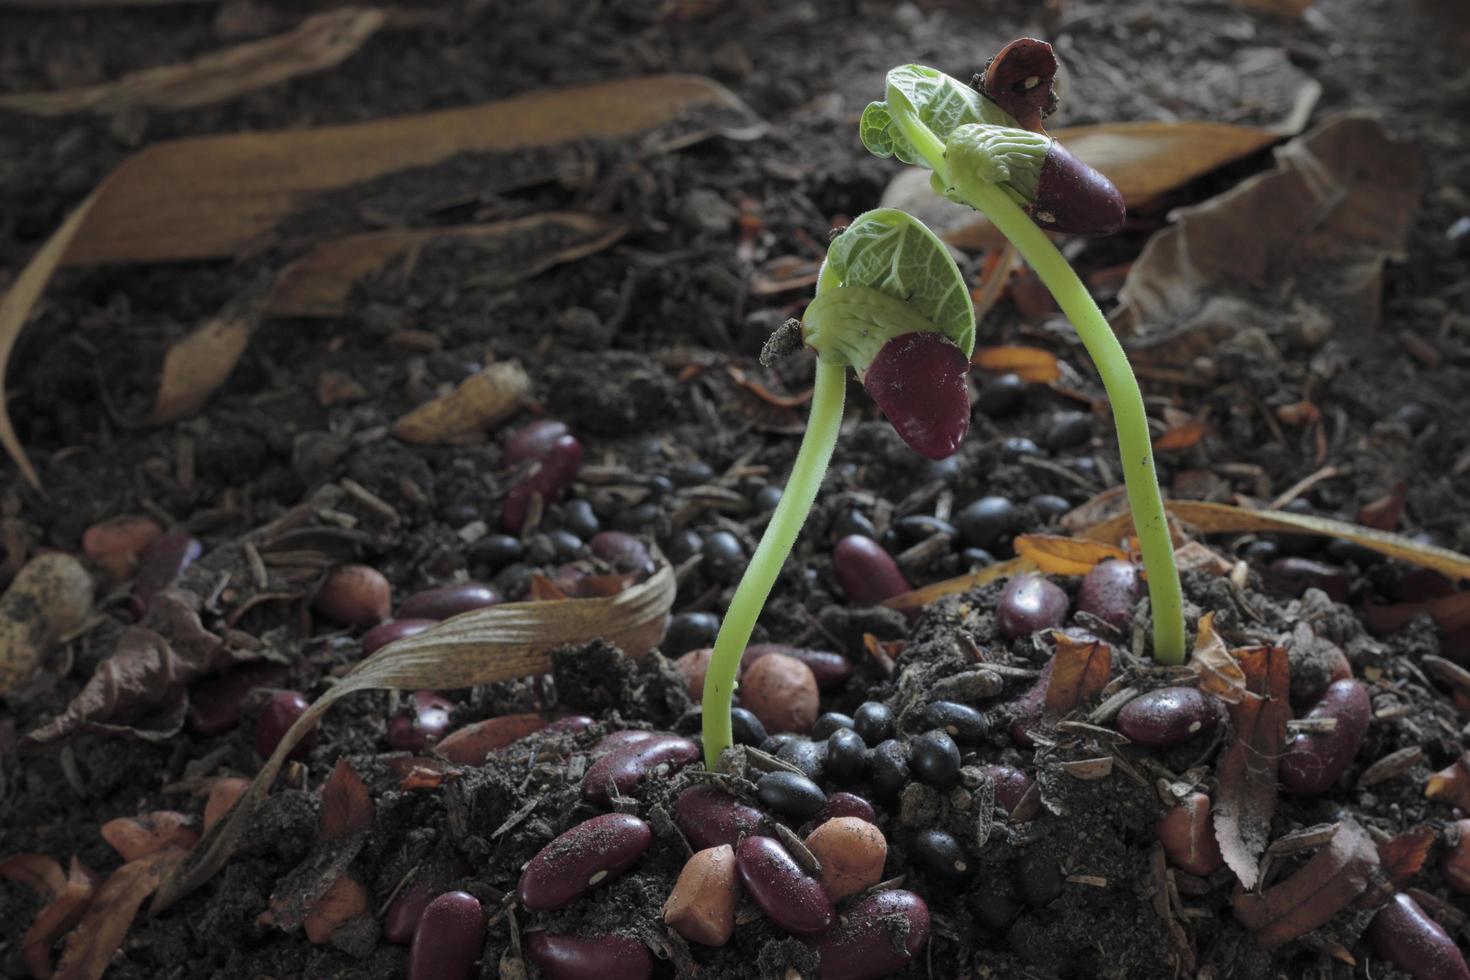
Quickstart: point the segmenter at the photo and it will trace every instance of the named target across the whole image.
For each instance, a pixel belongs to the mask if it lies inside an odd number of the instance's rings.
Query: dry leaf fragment
[[[1195,446],[1207,435],[1212,434],[1213,428],[1207,419],[1190,419],[1167,430],[1154,441],[1154,449],[1158,451],[1181,451]]]
[[[223,777],[211,781],[205,805],[202,824],[204,833],[208,833],[232,808],[249,785],[249,781],[238,777]]]
[[[1083,641],[1057,630],[1052,633],[1057,647],[1050,663],[1044,698],[1043,718],[1049,722],[1057,720],[1087,701],[1097,696],[1107,684],[1111,674],[1111,646],[1101,640]]]
[[[1057,380],[1062,376],[1057,356],[1044,349],[1021,346],[992,346],[976,348],[971,358],[971,363],[982,370],[996,374],[1013,373],[1029,383],[1045,383]]]
[[[1436,625],[1447,632],[1454,632],[1470,626],[1470,591],[1464,591],[1421,602],[1411,602],[1382,606],[1371,603],[1364,603],[1364,618],[1369,628],[1379,633],[1390,632],[1402,628],[1419,615],[1428,615]]]
[[[392,428],[393,435],[406,442],[420,445],[465,443],[483,438],[489,429],[512,414],[522,405],[529,390],[530,379],[518,362],[501,362],[489,365],[462,382],[450,393],[420,406],[398,420]]]
[[[1043,534],[1028,534],[1015,537],[1014,546],[1017,555],[1029,559],[1041,572],[1073,576],[1084,575],[1101,562],[1112,559],[1129,561],[1128,553],[1121,549],[1095,540]]]
[[[25,885],[33,891],[38,899],[44,902],[51,900],[65,888],[67,875],[56,860],[44,854],[26,852],[13,855],[0,862],[0,877]]]
[[[1288,657],[1283,647],[1267,646],[1234,651],[1243,671],[1249,696],[1227,705],[1236,737],[1219,759],[1216,769],[1219,790],[1216,798],[1215,827],[1223,857],[1246,889],[1254,888],[1259,877],[1258,859],[1266,846],[1277,801],[1277,772],[1286,737],[1286,723],[1290,714]]]
[[[363,885],[348,875],[342,875],[336,879],[323,895],[313,904],[302,924],[307,937],[313,944],[320,945],[328,942],[336,929],[350,919],[368,912],[368,893]]]
[[[902,611],[922,608],[946,596],[960,594],[1004,578],[1035,570],[1035,565],[1029,558],[1019,557],[991,565],[973,572],[931,584],[886,600],[880,605]]]
[[[112,873],[97,889],[83,916],[68,936],[55,975],[56,980],[100,980],[125,937],[142,902],[157,889],[165,876],[182,862],[188,852],[178,848],[167,848],[124,865]]]
[[[1379,863],[1393,885],[1402,890],[1421,870],[1438,835],[1432,826],[1420,825],[1377,845]]]
[[[1214,629],[1213,623],[1215,614],[1212,610],[1200,619],[1194,650],[1188,665],[1200,676],[1199,688],[1203,691],[1214,695],[1231,704],[1236,703],[1248,696],[1245,673],[1239,661],[1229,653],[1223,640]]]
[[[91,609],[93,598],[93,580],[79,561],[64,553],[52,552],[36,556],[24,566],[0,599],[0,695],[7,694],[25,682],[62,638],[82,625]]]
[[[52,92],[18,94],[0,97],[0,107],[35,115],[57,116],[86,111],[108,114],[132,107],[169,110],[195,107],[224,101],[301,75],[334,67],[357,51],[366,40],[386,22],[387,14],[379,9],[345,7],[308,17],[288,33],[214,52],[188,62],[136,71],[111,82]]]
[[[1391,533],[1398,525],[1406,499],[1408,486],[1406,481],[1398,480],[1386,494],[1363,505],[1357,515],[1358,522],[1364,526]]]
[[[341,757],[321,789],[320,838],[324,841],[331,841],[351,834],[365,832],[372,828],[374,813],[373,805],[367,787],[350,762]]]
[[[191,825],[192,821],[187,815],[174,811],[157,811],[134,818],[128,817],[114,819],[103,824],[99,831],[104,840],[126,861],[133,861],[169,847],[188,849],[197,841],[199,834]]]
[[[43,979],[53,976],[51,954],[57,940],[76,925],[90,904],[96,888],[98,877],[73,856],[69,870],[63,877],[60,888],[52,894],[27,931],[22,944],[22,956],[34,976]]]
[[[1470,812],[1470,751],[1467,751],[1451,765],[1433,774],[1429,779],[1425,788],[1425,795],[1428,799],[1439,800]]]
[[[232,299],[220,313],[170,347],[165,356],[159,387],[148,423],[154,425],[161,425],[195,413],[226,380],[244,353],[251,337],[259,324],[264,293],[264,280],[254,284]]]
[[[1345,817],[1327,845],[1319,850],[1299,871],[1260,894],[1244,891],[1238,892],[1232,901],[1236,918],[1254,933],[1257,944],[1264,949],[1272,949],[1323,925],[1366,890],[1378,867],[1378,855],[1372,840],[1357,822]]]

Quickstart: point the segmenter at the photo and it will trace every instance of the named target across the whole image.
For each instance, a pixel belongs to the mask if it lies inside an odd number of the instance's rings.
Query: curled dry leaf
[[[1111,674],[1111,646],[1100,640],[1086,641],[1077,639],[1060,631],[1053,631],[1056,646],[1045,688],[1043,718],[1049,721],[1058,719],[1099,694],[1107,684]]]
[[[126,861],[136,860],[170,847],[189,849],[197,840],[200,834],[191,826],[192,820],[187,815],[174,811],[156,811],[137,817],[118,818],[104,823],[99,831],[104,840]]]
[[[343,315],[353,285],[364,276],[383,270],[395,257],[409,255],[430,242],[459,242],[494,246],[495,255],[494,285],[504,286],[526,279],[555,266],[600,251],[621,238],[627,227],[603,217],[567,212],[552,212],[490,223],[428,229],[391,229],[350,235],[319,244],[281,273],[267,302],[268,312],[275,316],[330,317]]]
[[[1343,818],[1330,841],[1293,875],[1259,894],[1248,891],[1238,892],[1232,901],[1236,918],[1254,933],[1257,944],[1264,949],[1271,949],[1320,927],[1352,903],[1366,890],[1379,866],[1379,857],[1372,840],[1360,825],[1348,818]]]
[[[1203,691],[1214,695],[1230,704],[1237,703],[1247,696],[1245,673],[1239,661],[1229,653],[1224,641],[1214,629],[1214,614],[1212,610],[1200,619],[1194,650],[1188,665],[1200,676],[1199,688]]]
[[[1425,788],[1425,796],[1429,799],[1442,801],[1470,812],[1470,751],[1467,751],[1451,765],[1433,774],[1429,779]]]
[[[207,881],[226,862],[291,750],[337,700],[359,691],[381,689],[454,689],[550,672],[552,650],[600,638],[635,657],[644,656],[662,640],[676,590],[673,572],[666,562],[645,581],[610,598],[508,603],[460,614],[424,632],[389,643],[365,659],[313,704],[284,736],[230,816],[202,839],[188,865],[171,877],[153,904],[159,912]]]
[[[0,862],[0,876],[30,888],[42,902],[51,900],[65,888],[67,875],[58,862],[47,855],[36,853],[17,853]]]
[[[326,891],[312,906],[302,924],[308,939],[314,944],[320,945],[328,942],[338,927],[353,918],[368,913],[368,894],[366,888],[355,879],[347,875],[342,875],[336,879]]]
[[[1207,435],[1212,434],[1213,428],[1206,419],[1190,419],[1168,429],[1154,441],[1154,449],[1160,451],[1181,451],[1195,446]]]
[[[324,842],[372,829],[374,811],[368,789],[350,762],[341,757],[321,789],[320,837]]]
[[[1084,575],[1101,562],[1110,559],[1129,561],[1129,555],[1121,549],[1095,540],[1043,534],[1019,535],[1013,542],[1017,555],[1029,559],[1042,572],[1073,576]]]
[[[1021,346],[992,346],[988,347],[977,347],[971,357],[971,363],[982,370],[995,374],[1013,373],[1029,383],[1045,383],[1058,380],[1061,376],[1060,364],[1055,354],[1044,349]]]
[[[9,872],[41,877],[25,879],[36,889],[37,897],[45,903],[28,929],[22,942],[22,957],[34,977],[43,978],[52,976],[51,952],[56,941],[78,922],[91,901],[98,878],[73,855],[69,871],[64,872],[55,861],[43,855],[21,854],[0,863],[0,876],[22,880]]]
[[[1019,557],[983,568],[971,573],[931,584],[886,600],[880,605],[902,611],[919,609],[949,595],[956,595],[1001,579],[1036,570],[1035,564],[1029,558]]]
[[[203,832],[207,834],[232,808],[249,785],[249,781],[238,777],[223,777],[214,780],[210,783],[202,820]]]
[[[0,107],[39,116],[58,116],[87,111],[108,114],[135,107],[157,110],[183,109],[221,102],[302,75],[334,67],[357,51],[365,41],[387,21],[385,10],[346,7],[308,17],[288,33],[207,54],[189,62],[136,71],[111,82],[45,93],[23,93],[0,97]]]
[[[61,553],[47,553],[33,558],[20,571],[0,600],[0,696],[9,693],[28,680],[45,657],[65,635],[77,629],[85,622],[93,602],[93,582],[86,570],[74,557]]]
[[[1406,501],[1408,485],[1406,481],[1398,480],[1386,494],[1363,505],[1359,510],[1357,517],[1359,524],[1379,530],[1391,532],[1397,527]]]
[[[392,428],[393,435],[406,442],[422,445],[464,443],[483,439],[489,429],[515,412],[522,404],[529,390],[530,379],[518,362],[502,362],[489,365],[463,381],[450,393],[425,403],[398,420]]]
[[[1246,696],[1228,706],[1235,737],[1215,766],[1218,785],[1214,818],[1216,835],[1226,862],[1246,889],[1254,888],[1259,877],[1259,857],[1266,847],[1277,800],[1277,775],[1279,759],[1285,747],[1286,723],[1290,715],[1288,657],[1284,647],[1266,646],[1234,651],[1246,679]]]
[[[1395,888],[1404,888],[1421,870],[1437,837],[1435,829],[1428,825],[1419,825],[1397,836],[1376,845],[1379,863]]]
[[[98,888],[80,920],[67,937],[61,958],[54,976],[58,980],[100,980],[126,936],[138,909],[169,872],[180,864],[188,852],[178,848],[167,848],[119,867]]]
[[[631,140],[639,154],[652,155],[687,146],[716,134],[738,139],[756,138],[764,129],[750,110],[723,86],[699,76],[663,75],[534,92],[480,105],[333,127],[182,139],[153,146],[125,160],[56,230],[0,297],[0,378],[18,336],[58,266],[164,261],[233,256],[244,246],[261,238],[311,196],[412,168],[432,166],[462,153],[498,154],[507,161],[504,172],[480,184],[484,192],[508,190],[553,180],[559,167],[546,165],[546,151],[588,139]],[[0,389],[0,441],[33,488],[41,481],[16,436]]]
[[[226,380],[245,351],[252,336],[261,319],[261,307],[264,297],[264,280],[248,287],[230,301],[220,313],[170,347],[165,356],[160,382],[148,424],[160,425],[195,413]]]

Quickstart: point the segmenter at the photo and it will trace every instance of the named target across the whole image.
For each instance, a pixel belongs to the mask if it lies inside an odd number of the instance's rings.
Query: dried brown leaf
[[[1330,842],[1319,850],[1299,871],[1260,894],[1244,891],[1238,892],[1232,901],[1236,918],[1254,933],[1257,944],[1264,949],[1272,949],[1323,925],[1366,890],[1380,862],[1371,837],[1356,823],[1349,818],[1341,821]]]
[[[1053,631],[1056,647],[1046,685],[1044,697],[1043,719],[1049,722],[1059,719],[1085,702],[1097,696],[1107,684],[1111,674],[1111,646],[1101,640],[1083,641],[1059,631]]]
[[[1019,557],[991,565],[973,572],[931,584],[886,600],[881,605],[902,611],[922,608],[946,596],[960,594],[995,581],[1036,569],[1034,563],[1028,559]]]
[[[73,856],[69,870],[64,877],[63,886],[39,912],[25,935],[22,946],[23,958],[34,976],[40,978],[50,978],[53,973],[51,959],[52,950],[57,940],[77,924],[93,899],[98,877]]]
[[[66,886],[67,874],[56,860],[44,854],[26,852],[13,855],[0,862],[0,876],[30,888],[39,900],[46,903],[56,897]]]
[[[1191,419],[1170,428],[1154,440],[1154,449],[1161,452],[1186,450],[1196,445],[1206,436],[1212,433],[1213,429],[1207,419]]]
[[[320,945],[328,942],[337,928],[350,919],[368,912],[368,894],[366,888],[352,877],[344,875],[337,879],[313,905],[303,921],[303,926],[308,939],[314,944]]]
[[[364,660],[312,704],[285,735],[229,817],[204,837],[191,855],[191,861],[170,878],[153,904],[159,912],[204,883],[229,859],[245,827],[262,801],[289,753],[335,702],[358,691],[381,689],[454,689],[549,672],[553,649],[601,638],[632,656],[643,656],[662,640],[676,590],[673,571],[665,562],[648,580],[610,598],[508,603],[457,615],[424,632],[388,644]]]
[[[1421,602],[1400,603],[1386,606],[1377,605],[1370,602],[1364,604],[1364,618],[1368,626],[1377,633],[1390,632],[1402,628],[1419,615],[1428,615],[1440,629],[1453,632],[1470,626],[1470,591],[1464,591]]]
[[[364,42],[387,21],[383,10],[347,7],[309,16],[288,33],[213,52],[188,62],[140,70],[110,82],[51,92],[17,94],[0,97],[0,107],[39,116],[58,116],[87,111],[109,114],[136,107],[158,110],[185,109],[224,101],[302,75],[334,67],[357,51]]]
[[[400,781],[401,788],[405,790],[424,789],[436,789],[448,780],[458,778],[462,773],[461,769],[441,759],[426,757],[415,757],[397,756],[386,760],[387,767]]]
[[[1441,801],[1470,812],[1470,751],[1467,751],[1451,765],[1435,773],[1429,779],[1424,790],[1426,798]]]
[[[94,589],[91,577],[79,561],[66,553],[54,552],[36,556],[22,568],[0,599],[0,695],[7,694],[28,680],[43,660],[63,637],[83,624],[92,607]]]
[[[398,420],[392,428],[393,435],[406,442],[420,445],[464,443],[484,439],[488,430],[512,414],[523,404],[530,387],[529,377],[518,362],[498,362],[487,366],[462,382],[453,391],[420,406]]]
[[[137,817],[118,818],[104,823],[99,831],[104,840],[126,861],[136,860],[170,847],[189,849],[197,840],[200,834],[191,825],[191,817],[175,811],[157,811]]]
[[[1228,706],[1235,737],[1217,763],[1216,776],[1219,787],[1214,815],[1216,835],[1226,862],[1246,889],[1254,888],[1259,877],[1259,858],[1268,843],[1271,820],[1276,807],[1278,761],[1285,747],[1286,723],[1290,715],[1288,658],[1284,648],[1270,646],[1242,649],[1234,653],[1244,672],[1248,696]]]
[[[1084,575],[1102,561],[1113,559],[1128,561],[1129,555],[1120,548],[1090,539],[1042,534],[1028,534],[1015,537],[1014,548],[1018,556],[1029,559],[1042,572],[1073,576]]]
[[[368,789],[350,762],[341,757],[321,789],[320,838],[326,842],[355,833],[365,832],[371,829],[375,815]]]
[[[1211,611],[1203,616],[1200,621],[1194,650],[1188,665],[1200,676],[1199,688],[1203,691],[1214,695],[1231,704],[1238,702],[1247,696],[1245,673],[1239,661],[1229,653],[1224,641],[1215,630],[1213,623],[1215,613]]]
[[[230,301],[220,313],[171,346],[166,353],[154,406],[147,423],[154,425],[164,424],[194,414],[226,380],[244,353],[260,320],[264,291],[258,282]]]
[[[971,363],[982,370],[993,373],[1014,373],[1025,381],[1033,383],[1044,383],[1058,380],[1061,376],[1060,365],[1056,355],[1044,349],[1021,346],[992,346],[976,348],[971,358]]]
[[[1397,527],[1402,514],[1406,499],[1408,486],[1406,481],[1398,480],[1386,494],[1363,505],[1357,515],[1358,522],[1364,526],[1387,532],[1391,532]]]
[[[207,834],[233,807],[249,785],[249,781],[238,777],[222,777],[211,782],[206,800],[202,822],[203,832]]]
[[[1393,886],[1402,889],[1417,875],[1422,868],[1438,836],[1432,826],[1420,825],[1377,845],[1378,860]]]
[[[157,889],[165,876],[182,862],[188,852],[178,848],[168,848],[124,865],[112,873],[97,889],[83,916],[68,936],[55,975],[56,980],[100,980],[114,955],[121,946],[142,902]]]

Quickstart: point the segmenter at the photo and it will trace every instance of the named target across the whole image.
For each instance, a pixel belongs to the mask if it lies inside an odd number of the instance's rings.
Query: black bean
[[[931,828],[919,832],[915,837],[910,849],[911,857],[924,873],[932,879],[955,888],[962,888],[972,878],[974,871],[971,860],[957,840],[951,835],[943,831]]]
[[[770,735],[758,746],[762,751],[771,755],[775,755],[788,743],[801,739],[800,735],[790,732],[782,732],[774,735]]]
[[[1045,442],[1048,448],[1054,451],[1058,451],[1077,447],[1090,441],[1092,434],[1092,419],[1089,414],[1078,412],[1062,412],[1054,415],[1045,436]]]
[[[989,549],[1018,529],[1021,522],[1021,515],[1015,504],[1006,497],[991,495],[976,500],[961,510],[956,521],[960,533],[965,544],[972,547]]]
[[[978,744],[984,740],[989,730],[988,721],[982,713],[970,706],[950,701],[936,701],[927,705],[924,711],[924,720],[928,725],[945,732],[959,744],[968,745]]]
[[[863,739],[868,746],[873,747],[893,736],[895,720],[893,711],[882,702],[868,701],[860,705],[853,715],[853,728]]]
[[[735,706],[731,711],[732,732],[734,740],[738,744],[758,746],[765,742],[768,737],[767,733],[759,718],[747,709]]]
[[[685,612],[674,615],[671,619],[661,648],[665,657],[674,658],[692,650],[712,647],[719,632],[721,621],[715,614],[707,612]]]
[[[675,490],[675,484],[669,477],[659,474],[653,474],[643,478],[640,482],[651,491],[652,498],[656,500]]]
[[[1027,393],[1028,384],[1015,374],[1003,374],[987,381],[980,387],[975,400],[975,410],[992,419],[998,419],[1012,415],[1022,407]]]
[[[756,796],[762,804],[783,815],[799,821],[808,819],[820,811],[826,804],[826,795],[814,781],[803,776],[783,771],[764,773],[757,783]]]
[[[961,755],[955,741],[947,732],[936,730],[925,733],[910,740],[910,764],[916,777],[922,781],[937,788],[946,788],[957,782],[961,763]]]
[[[523,553],[523,546],[518,538],[505,534],[491,534],[478,540],[468,549],[472,560],[485,563],[492,571],[496,571],[520,559]]]
[[[674,482],[680,486],[694,486],[708,483],[715,479],[716,473],[710,465],[700,460],[680,464],[671,470],[670,475]]]
[[[1024,437],[1010,437],[1003,440],[1000,445],[1002,452],[1007,456],[1012,458],[1024,456],[1039,456],[1043,454],[1039,446],[1031,439]]]
[[[1044,847],[1034,846],[1025,851],[1017,861],[1015,867],[1015,882],[1020,896],[1029,904],[1037,907],[1047,905],[1061,894],[1064,884],[1064,878],[1053,855]]]
[[[776,754],[778,758],[795,766],[813,781],[819,781],[823,778],[826,747],[826,742],[814,742],[802,736],[788,742],[780,748]]]
[[[1433,414],[1421,403],[1410,401],[1402,405],[1391,414],[1390,419],[1407,427],[1412,435],[1419,435],[1433,420]]]
[[[809,737],[814,740],[820,740],[826,738],[839,729],[851,729],[855,726],[853,718],[839,712],[825,712],[817,718],[809,733]]]
[[[1281,555],[1294,556],[1304,556],[1318,553],[1325,545],[1325,539],[1314,535],[1280,534],[1275,536]],[[1306,499],[1297,497],[1280,509],[1290,513],[1305,515],[1313,515],[1314,509]]]
[[[617,513],[612,520],[613,529],[632,533],[647,530],[657,523],[660,513],[658,504],[651,502],[647,502]]]
[[[966,905],[973,919],[986,928],[995,932],[1004,932],[1023,909],[1011,880],[1002,876],[993,876],[984,880],[966,894]]]
[[[589,501],[579,498],[566,501],[562,506],[563,518],[563,528],[584,541],[600,531],[600,522]]]
[[[988,567],[994,564],[997,559],[986,549],[969,547],[962,550],[961,555],[962,566],[970,570]]]
[[[931,515],[910,515],[893,522],[883,540],[884,546],[893,551],[901,551],[938,534],[948,535],[952,540],[957,540],[958,533],[954,525]]]
[[[857,535],[877,540],[879,536],[872,522],[859,511],[847,511],[833,522],[830,533],[833,539],[839,539],[853,535]]]
[[[449,504],[441,508],[440,514],[443,520],[452,527],[461,527],[475,520],[480,516],[481,509],[476,503],[463,501]]]
[[[1240,555],[1244,560],[1261,565],[1267,565],[1280,556],[1280,549],[1276,541],[1269,539],[1257,539],[1245,545],[1240,551]]]
[[[909,748],[907,744],[894,739],[887,739],[874,748],[870,760],[873,786],[878,796],[889,799],[897,798],[910,779],[909,756]]]
[[[1349,592],[1350,580],[1347,574],[1340,568],[1310,559],[1297,557],[1284,557],[1273,561],[1267,568],[1263,576],[1268,587],[1282,594],[1299,597],[1309,588],[1320,589],[1336,602],[1346,601]]]
[[[1363,545],[1343,539],[1333,539],[1328,544],[1325,550],[1326,557],[1333,562],[1348,563],[1364,568],[1381,563],[1386,560],[1384,555]]]
[[[581,556],[583,551],[582,541],[577,535],[565,530],[553,530],[546,532],[545,536],[554,550],[555,559],[562,562],[571,561]]]
[[[833,732],[828,736],[824,769],[829,778],[841,784],[849,784],[862,780],[867,766],[867,746],[861,737],[851,729],[843,728]]]
[[[706,576],[718,583],[725,584],[733,583],[743,571],[745,566],[745,556],[743,547],[739,539],[733,533],[721,530],[708,534],[704,541],[701,567]]]
[[[664,543],[664,552],[673,563],[681,564],[702,551],[703,547],[703,539],[698,533],[686,528],[675,531]]]
[[[774,510],[782,496],[782,488],[772,485],[767,485],[757,492],[754,497],[754,503],[757,513],[762,513]]]
[[[1028,503],[1044,523],[1052,523],[1071,511],[1071,504],[1063,497],[1051,494],[1040,494],[1029,498]]]

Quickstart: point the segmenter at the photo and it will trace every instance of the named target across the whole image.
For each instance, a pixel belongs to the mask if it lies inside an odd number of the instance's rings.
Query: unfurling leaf
[[[1043,718],[1048,721],[1055,721],[1099,694],[1109,681],[1111,674],[1111,646],[1100,640],[1080,640],[1060,631],[1054,631],[1056,649],[1050,665],[1051,669],[1046,684],[1044,699]]]
[[[1286,742],[1286,723],[1290,715],[1288,658],[1284,647],[1267,646],[1238,650],[1234,654],[1244,672],[1248,696],[1228,706],[1235,738],[1217,762],[1216,775],[1219,787],[1214,816],[1216,835],[1226,862],[1246,889],[1254,888],[1259,877],[1259,858],[1266,846],[1277,801],[1278,763]]]
[[[898,92],[911,106],[921,121],[943,141],[954,128],[965,124],[986,122],[998,125],[1015,125],[1015,120],[972,88],[954,78],[935,69],[917,65],[906,65],[889,70],[886,79],[887,88]],[[906,164],[922,164],[922,159],[893,120],[888,102],[873,102],[865,109],[860,124],[860,136],[865,147],[876,156],[885,159],[895,156]]]
[[[1031,560],[1042,572],[1073,576],[1084,575],[1101,562],[1112,559],[1127,561],[1130,557],[1122,549],[1093,540],[1042,534],[1019,535],[1013,543],[1017,555]]]
[[[1257,944],[1264,949],[1271,949],[1320,927],[1352,903],[1366,890],[1378,868],[1378,854],[1369,835],[1352,818],[1343,818],[1329,843],[1320,849],[1298,872],[1260,894],[1244,891],[1237,893],[1233,901],[1236,918],[1254,933]]]

